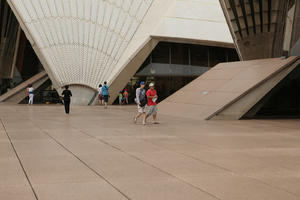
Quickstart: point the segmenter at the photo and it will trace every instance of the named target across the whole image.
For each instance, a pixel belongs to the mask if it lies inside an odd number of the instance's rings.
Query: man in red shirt
[[[147,100],[148,111],[146,116],[146,120],[149,116],[153,115],[154,124],[158,124],[157,119],[157,97],[158,99],[157,93],[154,87],[154,83],[150,83],[149,85],[150,89],[146,92]]]

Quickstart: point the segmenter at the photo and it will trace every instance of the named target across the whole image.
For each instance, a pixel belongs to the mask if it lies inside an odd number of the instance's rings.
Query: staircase
[[[5,102],[15,103],[17,104],[21,102],[27,96],[26,92],[28,84],[32,84],[34,88],[38,88],[39,87],[49,79],[49,78],[46,72],[44,71],[43,71],[39,73],[27,80],[22,83],[1,96],[0,97],[0,103]]]

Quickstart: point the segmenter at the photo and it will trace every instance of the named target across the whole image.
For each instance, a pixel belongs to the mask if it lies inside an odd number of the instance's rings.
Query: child
[[[119,93],[119,105],[122,105],[123,103],[123,95],[121,90]]]
[[[123,94],[124,98],[124,103],[128,104],[128,98],[129,94],[127,90],[128,89],[125,89]]]

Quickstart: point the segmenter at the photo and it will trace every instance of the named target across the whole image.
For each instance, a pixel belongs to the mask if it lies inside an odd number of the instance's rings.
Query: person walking
[[[123,95],[124,99],[124,105],[125,103],[128,104],[128,100],[129,94],[127,89],[125,87]]]
[[[147,118],[149,118],[152,114],[153,118],[154,124],[158,124],[157,119],[157,100],[158,98],[156,89],[155,91],[155,87],[154,83],[150,83],[149,86],[150,89],[146,92],[147,100],[147,105],[148,109],[147,114],[145,118],[145,125],[146,123]]]
[[[102,105],[103,105],[103,101],[102,88],[102,84],[100,84],[99,87],[98,92],[99,104]]]
[[[70,90],[69,91],[69,86],[65,86],[65,89],[62,93],[62,94],[64,97],[63,96],[65,110],[66,114],[69,114],[70,110],[70,105],[72,94]]]
[[[34,89],[32,85],[33,84],[29,84],[27,90],[27,94],[29,98],[28,104],[31,105],[33,104],[34,96]]]
[[[147,124],[146,123],[145,121],[146,119],[146,107],[147,101],[145,87],[145,82],[141,82],[140,85],[140,87],[136,89],[136,98],[135,100],[137,104],[138,108],[138,113],[135,117],[134,119],[134,123],[137,123],[138,118],[142,116],[143,116],[143,125]]]
[[[123,103],[123,96],[122,91],[120,91],[118,96],[119,100],[119,105],[122,105]]]
[[[104,103],[104,104],[105,107],[103,108],[107,109],[107,106],[109,98],[109,86],[108,86],[106,81],[105,81],[103,86],[102,87],[102,92]]]

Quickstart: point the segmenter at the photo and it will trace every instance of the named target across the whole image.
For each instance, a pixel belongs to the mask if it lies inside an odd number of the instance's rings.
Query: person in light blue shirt
[[[102,94],[105,106],[104,108],[106,109],[107,107],[109,96],[109,86],[108,86],[106,81],[105,81],[103,86],[102,87]]]

